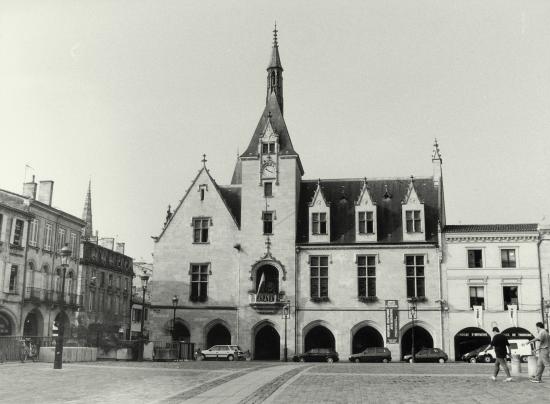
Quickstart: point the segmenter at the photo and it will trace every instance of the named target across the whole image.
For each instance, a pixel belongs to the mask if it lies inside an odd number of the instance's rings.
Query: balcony
[[[259,293],[249,292],[249,303],[251,307],[255,309],[258,313],[263,314],[273,314],[278,312],[285,304],[285,296],[284,292],[276,293]]]
[[[25,301],[40,302],[46,301],[44,297],[45,295],[45,290],[44,290],[40,288],[30,287],[26,287],[25,291],[25,295],[24,297]]]

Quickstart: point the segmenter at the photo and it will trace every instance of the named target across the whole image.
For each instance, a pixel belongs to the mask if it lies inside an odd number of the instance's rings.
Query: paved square
[[[492,366],[483,364],[413,364],[401,363],[379,364],[360,364],[340,363],[330,364],[262,362],[187,362],[165,363],[99,362],[95,363],[64,364],[63,370],[53,370],[51,364],[39,363],[9,363],[0,365],[0,401],[8,403],[180,403],[316,403],[486,403],[490,401],[501,401],[521,403],[546,403],[550,397],[550,378],[540,385],[527,381],[526,371],[511,383],[505,383],[503,375],[494,383],[490,378]]]

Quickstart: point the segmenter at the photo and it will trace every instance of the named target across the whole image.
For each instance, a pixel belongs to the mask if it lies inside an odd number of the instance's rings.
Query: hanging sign
[[[473,306],[474,314],[477,327],[482,328],[483,320],[483,306]]]
[[[389,344],[395,344],[399,342],[399,328],[398,305],[398,300],[386,300],[385,303],[386,327],[386,342]]]

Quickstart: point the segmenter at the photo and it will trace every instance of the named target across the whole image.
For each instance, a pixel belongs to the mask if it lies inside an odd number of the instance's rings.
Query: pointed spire
[[[267,69],[268,70],[272,68],[277,68],[283,70],[282,68],[278,47],[278,35],[277,37],[278,32],[276,23],[275,22],[275,27],[273,31],[273,41],[272,52],[270,62]]]
[[[203,157],[201,161],[203,163],[203,167],[206,168],[206,164],[207,160],[206,158],[206,154],[203,154]]]
[[[441,153],[440,152],[438,142],[436,137],[434,140],[433,148],[434,147],[432,155],[432,160],[438,160],[442,161]]]
[[[82,231],[82,238],[85,240],[90,240],[93,236],[92,212],[91,195],[91,180],[90,178],[87,194],[86,194],[82,218],[86,223],[86,224]]]

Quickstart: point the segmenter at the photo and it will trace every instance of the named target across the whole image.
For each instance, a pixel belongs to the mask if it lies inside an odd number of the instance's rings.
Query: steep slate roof
[[[403,241],[402,216],[402,202],[405,198],[411,179],[401,179],[392,178],[368,180],[369,191],[373,201],[377,206],[377,243],[395,243]],[[355,204],[360,196],[364,179],[340,179],[338,180],[321,180],[321,189],[326,200],[330,205],[330,241],[334,244],[355,243]],[[432,178],[416,178],[413,184],[420,200],[424,203],[426,242],[434,243],[438,241],[438,223],[439,219],[438,204],[438,189],[434,186]],[[297,230],[297,243],[308,243],[309,221],[308,208],[316,189],[318,180],[305,180],[301,183]],[[386,186],[392,198],[385,199]]]
[[[231,184],[242,184],[242,162],[239,157],[237,157],[237,161],[234,170],[231,181]]]
[[[282,114],[276,97],[275,93],[271,93],[267,101],[266,106],[263,112],[249,144],[245,152],[240,157],[258,157],[258,143],[266,128],[267,120],[270,119],[273,130],[279,135],[280,156],[298,156],[298,153],[294,149]],[[269,117],[269,113],[271,113],[271,117]]]
[[[444,232],[449,233],[458,233],[481,232],[522,232],[537,231],[538,227],[537,223],[520,223],[518,224],[489,224],[473,225],[469,224],[465,225],[447,225],[444,230]]]
[[[240,228],[241,218],[241,187],[222,186],[218,186],[220,194],[226,205],[235,219],[238,227]]]

